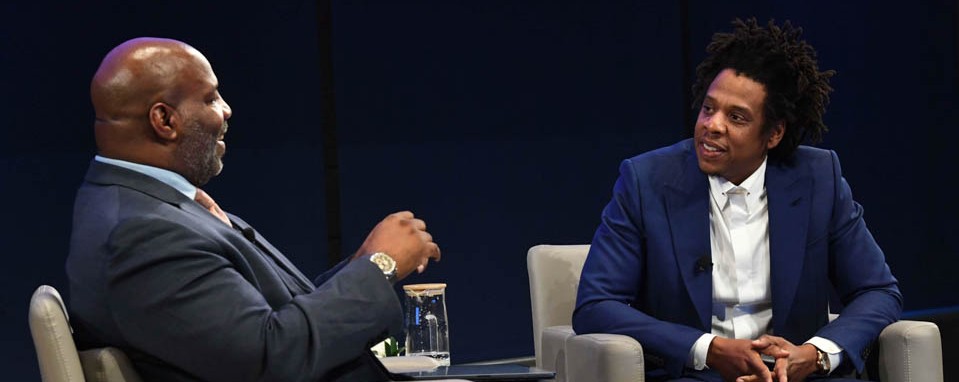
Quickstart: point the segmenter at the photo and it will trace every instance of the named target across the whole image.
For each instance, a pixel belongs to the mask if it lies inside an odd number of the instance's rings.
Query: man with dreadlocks
[[[576,333],[613,333],[631,336],[643,345],[649,380],[801,381],[807,378],[828,378],[863,369],[868,348],[884,327],[900,318],[902,295],[878,245],[864,223],[861,206],[853,200],[835,152],[799,145],[805,141],[817,144],[826,130],[822,118],[831,88],[828,81],[834,71],[819,72],[814,49],[801,38],[801,30],[787,23],[760,25],[754,19],[735,20],[733,33],[717,33],[707,48],[708,57],[698,66],[694,105],[699,111],[692,138],[623,161],[612,199],[603,211],[581,278],[573,324]],[[843,305],[838,319],[829,321],[829,302],[833,293]]]

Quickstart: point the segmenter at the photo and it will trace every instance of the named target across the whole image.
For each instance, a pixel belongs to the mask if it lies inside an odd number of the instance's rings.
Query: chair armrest
[[[641,345],[631,337],[613,334],[589,334],[572,336],[566,341],[566,381],[571,382],[589,381],[593,382],[618,381],[632,381],[641,382],[645,380],[643,351]]]
[[[881,333],[879,337],[879,376],[882,381],[896,382],[943,381],[943,367],[941,342],[939,329],[937,325],[930,322],[902,320],[889,325]]]
[[[86,350],[79,352],[79,357],[82,365],[85,378],[87,382],[107,382],[111,381],[116,382],[120,381],[127,382],[138,382],[142,381],[138,373],[135,369],[132,363],[124,352],[118,348],[112,347],[105,347]]]
[[[555,380],[559,382],[565,381],[566,360],[566,342],[568,338],[575,336],[575,333],[570,325],[548,327],[544,329],[541,336],[541,353],[537,360],[537,366],[546,370],[555,371],[556,375]]]

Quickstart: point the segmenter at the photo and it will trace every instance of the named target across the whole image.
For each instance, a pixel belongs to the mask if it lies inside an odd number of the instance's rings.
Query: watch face
[[[828,373],[830,368],[830,364],[828,354],[821,350],[817,349],[817,354],[818,358],[817,362],[820,373],[824,374]]]
[[[376,264],[384,273],[391,273],[395,271],[395,261],[390,257],[384,253],[379,252],[374,254],[369,259]]]

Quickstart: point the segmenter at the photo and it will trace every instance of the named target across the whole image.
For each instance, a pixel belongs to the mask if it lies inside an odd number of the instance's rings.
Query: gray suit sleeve
[[[346,264],[313,292],[297,296],[283,306],[271,306],[257,287],[257,280],[247,280],[235,268],[235,262],[243,261],[242,257],[230,254],[228,243],[216,241],[180,224],[156,219],[131,219],[120,224],[112,234],[108,244],[111,256],[104,265],[108,279],[108,299],[114,318],[130,345],[155,356],[203,380],[220,381],[280,380],[284,381],[317,380],[335,367],[360,356],[371,344],[389,332],[399,332],[402,320],[401,307],[392,286],[371,262],[353,262]]]
[[[328,280],[348,264],[351,262],[350,259],[345,259],[330,269],[316,277],[313,282],[315,286],[320,286]]]

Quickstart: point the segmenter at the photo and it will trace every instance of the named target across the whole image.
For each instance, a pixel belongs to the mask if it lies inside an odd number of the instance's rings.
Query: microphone
[[[255,243],[255,232],[253,228],[251,227],[247,227],[242,229],[241,230],[241,231],[244,237],[250,241]]]
[[[704,255],[697,259],[696,266],[696,272],[703,272],[712,267],[711,255]]]

